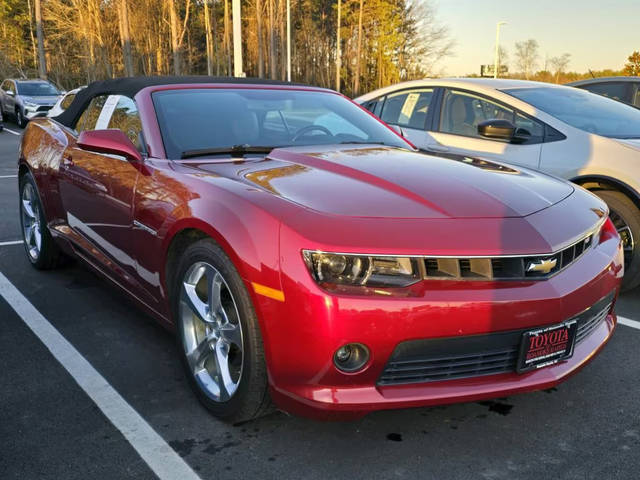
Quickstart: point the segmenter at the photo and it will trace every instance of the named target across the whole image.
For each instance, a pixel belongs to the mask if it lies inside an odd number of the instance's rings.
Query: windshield
[[[46,82],[31,82],[25,83],[17,82],[18,95],[29,96],[55,96],[59,95],[59,91],[51,84]]]
[[[591,133],[614,138],[640,138],[640,110],[616,101],[582,90],[574,88],[540,87],[526,88],[504,89],[503,91],[563,121],[572,126]]]
[[[153,94],[153,100],[167,156],[178,160],[185,152],[218,150],[221,154],[225,149],[240,151],[239,146],[272,148],[279,147],[347,143],[377,143],[409,148],[407,143],[383,124],[356,105],[342,97],[333,93],[282,89],[192,89],[160,91]]]

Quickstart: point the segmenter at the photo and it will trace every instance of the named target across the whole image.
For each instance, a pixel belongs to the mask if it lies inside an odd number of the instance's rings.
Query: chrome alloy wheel
[[[190,370],[203,392],[215,402],[226,402],[235,394],[241,381],[243,365],[243,334],[236,303],[226,281],[217,269],[205,262],[197,262],[188,269],[182,281],[179,310],[180,315],[182,343]]]
[[[26,183],[23,190],[21,198],[21,209],[23,233],[23,238],[29,254],[34,261],[39,259],[42,243],[42,236],[38,198],[34,188],[30,183]]]
[[[627,270],[632,260],[635,246],[633,234],[631,228],[619,214],[612,210],[611,210],[609,216],[621,238],[624,252],[625,270]]]

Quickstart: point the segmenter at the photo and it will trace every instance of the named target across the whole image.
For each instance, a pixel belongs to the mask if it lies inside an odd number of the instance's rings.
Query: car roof
[[[586,79],[568,83],[565,85],[572,86],[589,85],[594,84],[610,82],[636,82],[640,83],[640,77],[636,76],[609,76],[607,77],[601,77]]]
[[[449,87],[468,88],[472,87],[475,91],[488,93],[492,91],[519,88],[545,87],[558,88],[563,88],[562,86],[548,83],[524,80],[512,79],[474,78],[437,78],[433,79],[423,79],[404,82],[376,90],[361,96],[356,99],[360,103],[401,89],[410,88],[428,87],[432,86]]]
[[[262,85],[294,86],[298,88],[306,85],[288,82],[254,78],[195,76],[141,76],[137,77],[127,77],[94,82],[90,84],[78,93],[69,107],[62,114],[53,118],[61,124],[72,127],[77,119],[93,97],[100,95],[123,95],[133,98],[141,90],[148,87],[157,87],[171,85],[181,85],[204,84],[254,85],[258,87]]]

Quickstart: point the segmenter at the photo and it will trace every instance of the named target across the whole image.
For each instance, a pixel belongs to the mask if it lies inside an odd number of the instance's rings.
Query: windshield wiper
[[[188,150],[181,153],[181,159],[191,158],[209,155],[224,154],[228,154],[232,156],[240,156],[252,153],[269,153],[276,147],[270,146],[253,146],[245,144],[240,144],[227,147]]]
[[[340,144],[363,144],[382,145],[388,145],[384,142],[376,141],[341,141]]]

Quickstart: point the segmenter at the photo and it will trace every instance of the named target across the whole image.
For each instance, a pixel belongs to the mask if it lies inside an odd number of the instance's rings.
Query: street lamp
[[[494,78],[498,78],[499,50],[499,39],[500,27],[507,24],[507,22],[503,21],[501,21],[496,24],[496,39],[495,46],[494,69]]]

